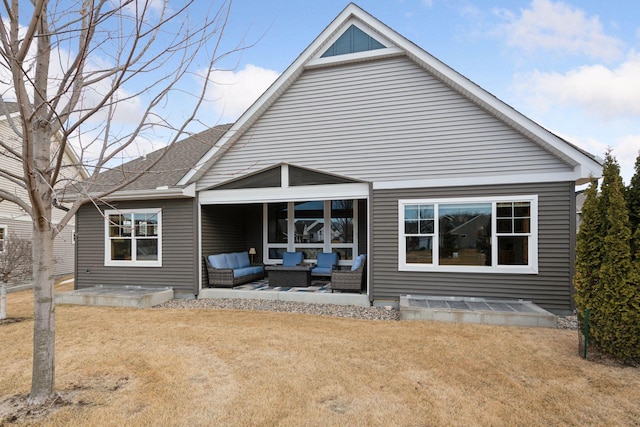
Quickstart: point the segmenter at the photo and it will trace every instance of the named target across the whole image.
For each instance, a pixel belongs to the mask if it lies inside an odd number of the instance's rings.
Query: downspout
[[[371,305],[373,305],[373,284],[371,280],[372,276],[373,262],[374,262],[371,249],[373,244],[373,229],[372,225],[373,215],[373,182],[368,182],[369,190],[369,196],[367,202],[367,268],[366,272],[367,284],[367,291],[369,299]]]
[[[197,271],[195,289],[195,296],[197,300],[201,289],[202,289],[203,277],[203,271],[202,238],[202,207],[199,201],[199,192],[195,192],[194,197],[195,213],[195,217],[197,222],[196,226],[196,241],[197,267]]]

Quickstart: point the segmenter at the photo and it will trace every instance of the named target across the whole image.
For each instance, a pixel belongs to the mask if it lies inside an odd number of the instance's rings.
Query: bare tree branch
[[[5,200],[14,203],[24,210],[28,214],[33,218],[33,213],[30,205],[17,196],[13,194],[7,192],[3,190],[0,190],[0,200]]]
[[[231,9],[231,1],[219,0],[215,13],[204,16],[193,7],[202,7],[203,2],[187,0],[176,6],[164,0],[158,9],[156,0],[71,0],[62,2],[51,0],[3,0],[3,20],[0,24],[0,68],[10,75],[10,86],[0,97],[0,101],[7,124],[21,145],[17,147],[8,140],[0,140],[0,159],[22,164],[21,174],[13,170],[0,170],[0,179],[14,188],[20,197],[9,190],[0,190],[0,200],[16,203],[33,218],[34,323],[34,348],[31,403],[44,403],[54,396],[54,343],[53,281],[53,239],[72,219],[82,205],[102,201],[113,193],[123,189],[156,166],[196,119],[216,63],[244,46],[220,52]],[[101,173],[117,166],[118,160],[144,140],[158,132],[167,148],[137,171],[124,171],[120,180],[107,188],[96,185]],[[61,219],[54,225],[52,219],[52,207],[71,191],[77,196]],[[198,89],[187,88],[185,80],[196,76],[203,79]],[[9,114],[5,104],[7,100],[15,101],[18,114]],[[128,111],[126,119],[121,121],[122,111],[133,104],[137,105],[135,116]],[[165,107],[178,99],[180,106],[176,111],[168,111]],[[78,150],[78,156],[69,156],[71,146]],[[195,16],[197,24],[190,20]],[[179,117],[171,117],[179,111]]]

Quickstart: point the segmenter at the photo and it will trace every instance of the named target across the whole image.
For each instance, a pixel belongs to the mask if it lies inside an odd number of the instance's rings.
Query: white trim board
[[[324,200],[353,199],[369,198],[369,185],[366,183],[351,183],[349,184],[338,184],[303,186],[244,189],[214,190],[199,191],[199,205],[274,202],[297,201]]]
[[[575,174],[571,172],[566,173],[546,174],[499,175],[477,176],[444,178],[409,180],[388,181],[372,182],[373,190],[405,189],[414,188],[466,187],[467,186],[520,184],[546,182],[571,182],[575,180]]]

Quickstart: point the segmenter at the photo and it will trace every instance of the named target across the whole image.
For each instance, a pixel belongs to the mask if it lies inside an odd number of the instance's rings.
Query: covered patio
[[[222,289],[212,280],[204,262],[201,271],[201,286],[199,298],[216,297],[221,298],[231,291],[236,298],[241,292],[265,298],[265,291],[274,295],[329,294],[323,299],[332,298],[331,289],[314,286],[280,288],[268,282],[269,267],[281,264],[284,252],[302,252],[304,265],[316,264],[320,253],[332,253],[338,256],[337,268],[349,269],[358,255],[368,253],[369,229],[368,225],[369,185],[303,168],[282,164],[200,192],[199,200],[201,259],[214,255],[238,252],[251,253],[251,265],[264,265],[267,275],[265,281]],[[368,271],[364,271],[365,280],[359,296],[353,295],[345,300],[365,300],[368,306]],[[327,282],[330,277],[313,277]],[[294,300],[307,299],[296,296]],[[272,298],[294,298],[273,296]]]

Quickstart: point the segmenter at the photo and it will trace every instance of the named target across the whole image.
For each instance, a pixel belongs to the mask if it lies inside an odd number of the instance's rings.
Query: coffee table
[[[269,266],[265,267],[265,271],[268,272],[269,286],[272,287],[308,287],[311,283],[311,271],[314,265],[284,266],[279,265],[275,266]]]

